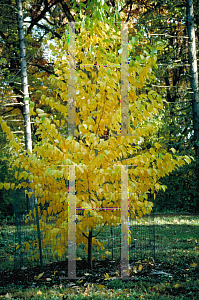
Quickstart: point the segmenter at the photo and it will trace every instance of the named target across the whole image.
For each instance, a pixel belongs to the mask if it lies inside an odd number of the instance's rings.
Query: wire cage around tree
[[[46,222],[45,226],[41,227],[41,216],[38,212],[41,208],[41,204],[38,204],[38,198],[35,204],[34,218],[27,217],[26,195],[24,191],[12,191],[12,194],[15,217],[14,222],[4,226],[5,230],[4,237],[4,244],[7,238],[7,243],[13,243],[7,252],[2,250],[1,256],[0,267],[1,271],[39,266],[43,269],[43,266],[53,262],[65,261],[68,259],[67,234],[56,233],[56,215],[48,215],[48,203],[43,204],[43,212],[46,211]],[[151,257],[155,258],[155,225],[148,225],[143,222],[139,223],[130,219],[129,222],[129,228],[131,232],[131,241],[129,244],[129,261],[135,261],[147,259]],[[92,248],[92,260],[97,261],[105,260],[116,261],[121,259],[121,223],[116,226],[109,226],[103,224],[93,229],[93,236],[97,235],[97,240],[105,246],[103,250],[95,243]],[[87,260],[88,255],[85,243],[80,243],[76,249],[76,260]],[[62,249],[56,248],[57,244],[62,245]],[[24,194],[24,198],[20,199],[22,194]],[[42,197],[45,198],[45,192]],[[82,209],[76,208],[77,211]],[[60,201],[57,198],[57,203]],[[153,212],[151,216],[153,219]]]

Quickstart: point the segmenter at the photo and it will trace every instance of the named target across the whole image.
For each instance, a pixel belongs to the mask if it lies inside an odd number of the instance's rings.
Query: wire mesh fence
[[[20,269],[37,266],[42,266],[53,262],[64,261],[68,260],[68,234],[67,229],[58,230],[56,226],[59,222],[58,214],[52,215],[48,214],[48,208],[43,205],[43,214],[46,215],[46,222],[42,222],[41,205],[40,201],[34,201],[35,209],[33,218],[27,215],[27,200],[24,191],[24,197],[20,197],[23,191],[12,191],[14,211],[15,217],[14,221],[1,226],[1,230],[2,234],[0,244],[0,271],[16,269]],[[92,245],[92,259],[98,261],[107,259],[112,260],[120,260],[121,256],[121,224],[118,223],[117,226],[107,226],[105,222],[93,229],[93,237],[98,236],[94,239],[98,241]],[[131,240],[129,244],[129,260],[132,261],[147,259],[149,257],[155,257],[155,225],[149,225],[139,224],[136,220],[129,219],[129,228],[131,232]],[[87,246],[87,239],[81,240],[84,242],[78,242],[76,250],[76,260],[86,260],[88,256]],[[76,208],[77,216],[79,211],[81,215],[81,209]],[[103,247],[99,246],[102,242]],[[109,210],[108,213],[114,213]],[[89,218],[87,221],[89,226]],[[83,238],[83,233],[80,237]]]

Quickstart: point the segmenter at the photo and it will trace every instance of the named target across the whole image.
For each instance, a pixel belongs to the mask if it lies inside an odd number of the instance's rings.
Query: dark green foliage
[[[7,160],[9,156],[8,148],[6,138],[2,131],[0,129],[0,182],[9,182],[11,178],[13,178],[14,177],[11,171],[8,170],[8,160]],[[2,190],[0,190],[0,201],[1,205],[0,212],[0,220],[9,217],[7,216],[12,216],[14,212],[13,207],[11,193],[10,191]]]
[[[199,198],[198,177],[198,173],[199,163],[197,159],[189,165],[186,165],[177,170],[168,176],[167,176],[161,180],[162,184],[167,185],[167,189],[165,192],[161,191],[158,194],[156,198],[155,203],[154,212],[183,212],[199,213]]]
[[[9,147],[5,134],[2,131],[0,126],[0,182],[4,183],[5,182],[10,182],[17,183],[17,180],[15,179],[13,170],[10,170],[9,166],[9,162],[8,160],[9,158],[12,154]],[[7,219],[13,218],[14,214],[13,199],[13,190],[10,190],[0,189],[0,221]],[[24,191],[19,191],[18,189],[17,193],[16,204],[19,206],[25,211],[26,201],[24,193]]]

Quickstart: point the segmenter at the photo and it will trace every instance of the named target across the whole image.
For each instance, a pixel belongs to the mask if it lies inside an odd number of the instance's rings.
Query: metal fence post
[[[41,234],[40,230],[39,221],[38,209],[37,198],[35,198],[35,205],[36,217],[37,233],[39,246],[39,250],[40,264],[41,270],[43,273],[43,260],[42,253],[41,238]]]

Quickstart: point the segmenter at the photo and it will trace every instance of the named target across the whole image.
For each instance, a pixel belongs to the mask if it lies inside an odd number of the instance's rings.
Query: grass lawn
[[[61,266],[52,264],[50,269],[46,270],[41,274],[37,271],[23,281],[13,284],[14,272],[7,272],[7,278],[10,281],[5,283],[1,279],[1,272],[0,275],[0,299],[81,299],[91,299],[95,300],[106,299],[156,299],[160,300],[165,299],[199,299],[199,216],[195,216],[177,215],[179,216],[155,217],[154,221],[150,216],[144,221],[140,222],[139,226],[147,229],[155,223],[155,242],[156,246],[155,261],[151,256],[143,261],[130,262],[131,271],[130,276],[131,280],[122,280],[118,277],[118,273],[114,273],[113,262],[105,261],[104,264],[97,267],[91,272],[82,264],[81,267],[84,277],[78,280],[60,280],[61,272]],[[94,276],[99,273],[99,279],[93,280]],[[132,243],[137,240],[133,235],[132,237]],[[24,269],[24,274],[28,271]]]

